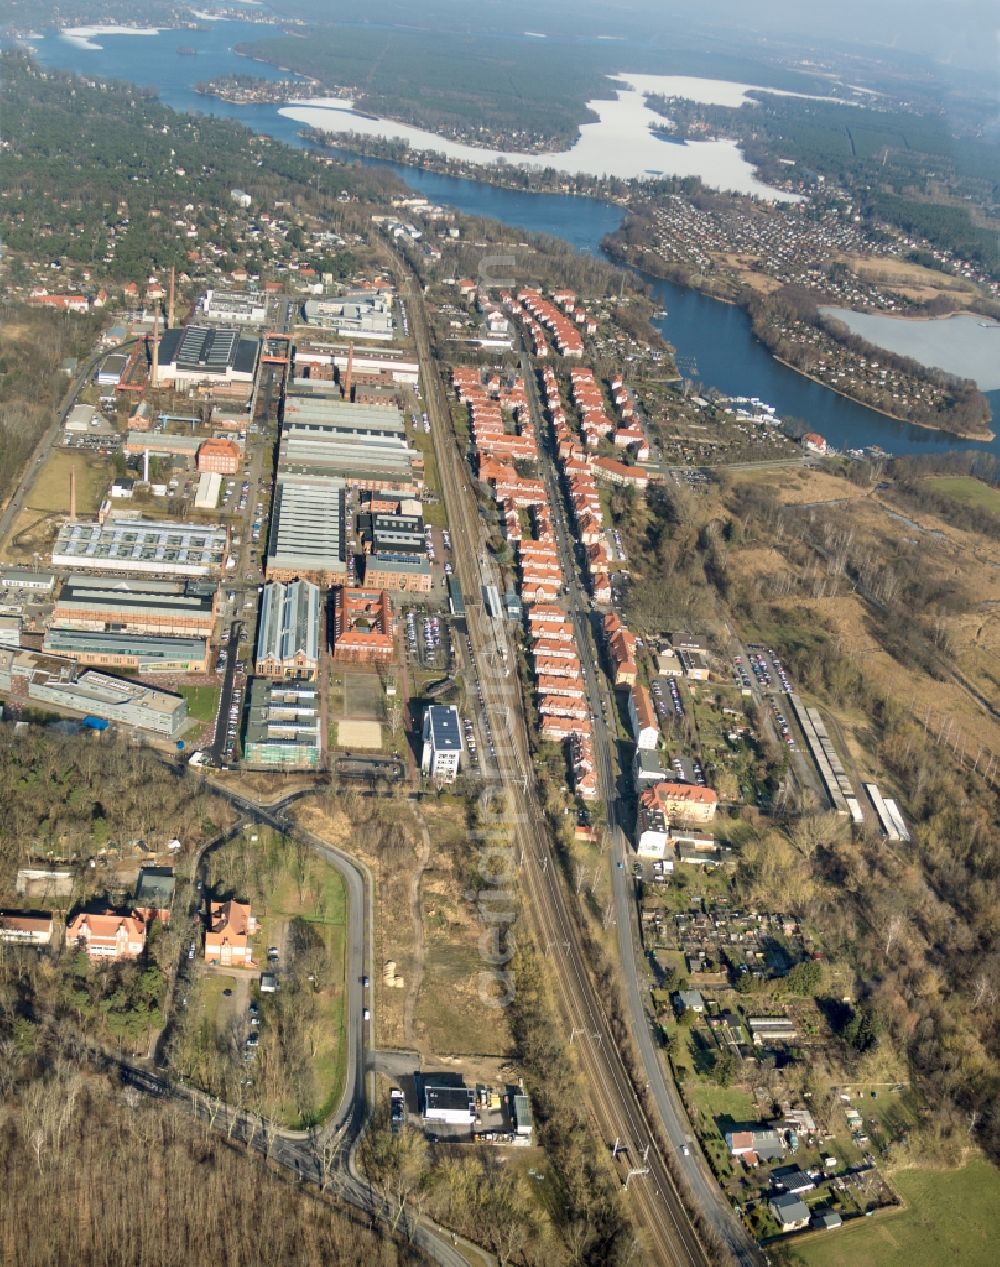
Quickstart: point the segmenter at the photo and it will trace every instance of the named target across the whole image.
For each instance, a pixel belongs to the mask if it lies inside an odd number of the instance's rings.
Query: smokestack
[[[76,475],[75,465],[71,467],[70,476],[70,495],[69,516],[70,522],[75,522],[76,518]]]
[[[344,386],[344,398],[347,402],[351,400],[352,390],[353,366],[353,342],[349,342],[349,347]]]
[[[143,482],[148,485],[149,481],[149,460],[150,454],[148,448],[143,450]]]
[[[168,299],[168,313],[167,320],[168,328],[173,329],[175,322],[175,269],[172,265],[170,272]]]
[[[159,345],[159,307],[158,303],[154,308],[154,313],[152,353],[152,366],[150,380],[150,385],[155,390],[158,386],[159,355],[158,351]]]

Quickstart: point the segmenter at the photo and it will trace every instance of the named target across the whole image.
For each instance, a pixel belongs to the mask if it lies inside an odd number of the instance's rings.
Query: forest
[[[304,1267],[321,1262],[328,1267],[413,1267],[426,1261],[413,1247],[396,1243],[384,1229],[294,1183],[205,1124],[189,1120],[181,1110],[122,1087],[114,1076],[95,1073],[75,1062],[71,1028],[46,1025],[27,1037],[12,1013],[18,991],[15,974],[7,969],[0,979],[0,1167],[10,1177],[0,1209],[0,1259],[10,1267],[107,1267],[111,1264],[156,1263],[160,1267],[189,1267],[194,1262],[243,1267]]]
[[[37,309],[15,301],[6,295],[0,298],[0,502],[5,501],[19,477],[23,466],[45,429],[50,425],[69,380],[59,367],[63,359],[71,356],[81,361],[91,350],[98,323],[94,317]]]
[[[401,187],[391,173],[325,160],[253,133],[233,122],[209,117],[180,115],[161,105],[148,91],[124,84],[93,85],[67,74],[40,70],[26,53],[8,52],[0,56],[0,113],[19,122],[4,154],[4,186],[0,200],[0,228],[15,283],[28,277],[21,262],[41,259],[94,267],[110,280],[144,280],[153,268],[185,267],[191,243],[173,225],[177,216],[193,217],[203,234],[219,233],[220,209],[231,207],[230,190],[237,186],[251,193],[257,205],[270,206],[276,199],[317,214],[328,212],[331,199],[347,190],[379,200],[387,190]]]
[[[129,742],[125,737],[65,735],[48,727],[30,725],[17,729],[12,722],[0,723],[0,794],[5,808],[0,827],[0,891],[11,892],[16,869],[35,857],[84,862],[104,850],[120,851],[131,841],[143,838],[161,846],[174,835],[191,847],[212,837],[232,824],[234,815],[227,802],[210,791],[203,791],[153,752]]]
[[[579,38],[580,17],[572,15],[572,37],[556,40],[534,40],[519,30],[470,32],[465,22],[448,23],[439,31],[348,26],[314,30],[307,41],[293,35],[275,36],[242,44],[238,51],[314,78],[329,87],[354,87],[358,107],[446,135],[457,135],[514,150],[563,148],[575,142],[580,125],[596,118],[586,103],[613,97],[614,89],[608,77],[622,70],[621,55],[613,44]],[[629,49],[628,70],[632,73],[678,73],[740,79],[791,90],[808,91],[823,81],[726,48],[715,38],[711,52],[702,46],[678,48],[675,36],[658,47],[647,29]],[[616,26],[629,22],[629,14],[616,14]]]
[[[951,671],[939,643],[943,617],[976,608],[975,567],[950,581],[919,546],[898,541],[891,557],[857,526],[848,504],[798,510],[765,484],[726,481],[701,505],[679,489],[650,510],[645,527],[656,571],[681,578],[673,620],[712,619],[711,594],[742,630],[776,648],[797,686],[837,712],[857,710],[866,720],[860,733],[873,758],[902,791],[915,836],[912,850],[902,855],[867,837],[855,842],[809,817],[757,828],[757,843],[743,846],[739,875],[757,902],[782,892],[820,933],[825,959],[849,963],[856,978],[857,1013],[868,1014],[864,1036],[872,1068],[884,1043],[902,1055],[924,1097],[924,1123],[910,1141],[908,1155],[958,1159],[972,1135],[995,1161],[1000,1160],[1000,991],[996,989],[1000,871],[1000,836],[995,785],[942,735],[913,716],[911,694],[891,691],[872,676],[870,658],[852,653],[816,598],[858,593],[872,638],[913,677],[915,692]],[[776,548],[785,563],[780,573],[744,571],[741,552]],[[704,596],[696,608],[683,603],[691,590]],[[853,1040],[845,1022],[842,1041]]]

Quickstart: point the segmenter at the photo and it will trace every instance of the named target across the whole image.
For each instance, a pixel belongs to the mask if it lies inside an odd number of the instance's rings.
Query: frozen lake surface
[[[903,318],[831,307],[820,310],[839,319],[855,334],[876,345],[899,355],[910,357],[926,366],[939,368],[958,377],[972,379],[981,391],[1000,390],[1000,323],[972,314],[959,314],[943,318],[923,319]]]
[[[326,98],[288,104],[280,113],[300,123],[332,133],[350,132],[392,140],[405,140],[413,150],[435,151],[453,159],[484,165],[501,162],[538,168],[551,167],[573,174],[604,175],[626,179],[658,176],[699,177],[710,186],[782,201],[797,201],[797,196],[770,187],[758,180],[734,141],[720,140],[679,143],[658,139],[650,129],[665,122],[645,104],[647,94],[681,95],[727,105],[739,105],[754,86],[685,77],[623,74],[613,77],[615,84],[623,84],[613,100],[596,100],[589,103],[599,120],[581,125],[579,140],[568,150],[542,154],[504,152],[448,140],[432,132],[390,120],[355,114],[350,100]]]

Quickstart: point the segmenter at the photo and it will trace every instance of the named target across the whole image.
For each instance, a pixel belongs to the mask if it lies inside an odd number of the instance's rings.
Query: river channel
[[[839,449],[879,445],[892,453],[915,454],[968,448],[987,449],[1000,457],[1000,435],[990,443],[961,441],[937,431],[897,422],[852,402],[777,363],[751,333],[749,319],[742,310],[664,281],[648,278],[666,317],[655,323],[676,351],[683,375],[732,395],[756,396],[774,406],[781,418],[800,417]],[[127,80],[156,89],[163,103],[179,111],[195,111],[233,118],[258,132],[301,148],[300,124],[281,115],[274,105],[239,106],[202,96],[193,90],[194,83],[237,72],[271,78],[289,78],[287,73],[234,55],[233,45],[265,35],[269,29],[247,22],[227,21],[206,23],[203,30],[167,30],[151,36],[98,35],[99,48],[83,48],[50,31],[30,44],[41,63],[100,78]],[[490,218],[528,231],[560,237],[576,249],[599,255],[601,239],[620,225],[621,209],[594,198],[524,193],[378,160],[361,160],[390,167],[419,194],[469,215]],[[994,414],[994,429],[1000,433],[1000,391],[987,392]],[[196,50],[194,56],[177,53],[180,46]]]

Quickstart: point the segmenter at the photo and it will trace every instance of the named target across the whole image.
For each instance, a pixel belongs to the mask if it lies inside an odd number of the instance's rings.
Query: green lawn
[[[996,514],[1000,514],[1000,489],[994,488],[971,476],[949,475],[926,476],[925,482],[934,491],[954,499],[964,504]]]
[[[250,838],[239,839],[210,856],[208,886],[235,893],[251,902],[261,926],[251,945],[258,970],[265,966],[268,946],[280,946],[279,972],[292,970],[286,929],[293,918],[309,924],[325,945],[326,955],[312,1016],[303,1020],[301,1037],[314,1079],[309,1103],[302,1107],[292,1099],[289,1086],[271,1082],[264,1088],[263,1111],[286,1126],[301,1127],[324,1119],[336,1105],[343,1090],[346,1066],[345,1002],[347,895],[340,873],[306,848],[299,849],[266,827],[259,827]],[[182,1064],[193,1081],[204,1086],[212,1075],[204,1054],[212,1048],[212,1036],[226,1026],[228,1009],[222,991],[236,983],[220,974],[204,973],[191,1009],[196,1023],[190,1028]],[[274,1007],[266,995],[261,1002],[261,1036],[264,1040]],[[252,999],[259,994],[255,977],[249,982]]]
[[[437,501],[423,504],[424,521],[432,527],[444,528],[448,526],[447,515],[442,498],[441,483],[434,446],[433,435],[424,433],[422,429],[412,434],[411,442],[424,457],[424,478],[426,490],[437,495]]]
[[[195,721],[206,723],[214,720],[218,709],[220,690],[217,686],[181,686],[180,693],[187,702],[188,715]]]
[[[27,506],[32,509],[65,513],[69,511],[71,472],[76,472],[76,506],[78,514],[91,514],[96,512],[113,476],[110,462],[90,455],[54,448],[39,472],[27,498]]]
[[[308,853],[301,898],[297,879],[287,870],[282,871],[268,898],[267,910],[263,913],[258,951],[262,959],[268,945],[282,941],[279,932],[292,918],[299,918],[314,926],[324,941],[329,957],[331,979],[321,990],[318,1023],[313,1027],[310,1059],[317,1095],[312,1114],[313,1121],[320,1121],[334,1109],[342,1091],[345,1074],[344,984],[346,969],[346,891],[339,872]],[[273,1108],[274,1115],[286,1124],[297,1127],[305,1125],[292,1103],[276,1103]]]
[[[813,1237],[790,1248],[784,1261],[810,1267],[849,1267],[860,1262],[882,1267],[938,1267],[949,1262],[957,1267],[986,1267],[997,1262],[995,1228],[1000,1207],[1000,1172],[983,1160],[977,1160],[956,1171],[912,1170],[899,1172],[891,1181],[908,1207],[899,1213],[860,1220],[839,1230]]]
[[[688,1094],[694,1105],[714,1119],[721,1116],[727,1116],[739,1123],[755,1123],[759,1117],[749,1093],[735,1087],[723,1087],[707,1081],[692,1080],[687,1087]]]

